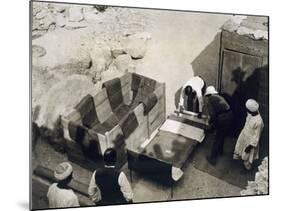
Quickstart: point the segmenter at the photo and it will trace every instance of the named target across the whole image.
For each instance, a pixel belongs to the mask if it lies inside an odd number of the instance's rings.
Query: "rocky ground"
[[[170,11],[148,10],[124,8],[115,8],[109,7],[104,10],[90,6],[85,6],[61,4],[51,4],[34,2],[32,13],[32,96],[33,121],[36,125],[50,129],[54,129],[59,116],[65,114],[87,93],[95,94],[101,87],[102,82],[121,75],[128,71],[143,74],[166,83],[167,115],[174,110],[174,95],[176,90],[194,73],[190,64],[194,59],[212,40],[224,22],[228,20],[229,16],[224,15],[185,13],[178,13]],[[189,165],[185,172],[183,188],[177,187],[174,195],[175,199],[239,195],[241,189],[200,171]],[[170,196],[170,191],[140,178],[133,185],[136,201],[167,200]],[[39,139],[33,151],[33,168],[38,164],[51,167],[68,158],[63,154],[55,151],[43,140]],[[74,177],[88,181],[91,173],[74,164],[74,168],[80,173],[74,173]],[[158,194],[154,194],[156,190]]]
[[[108,8],[104,11],[98,11],[94,6],[87,6],[39,3],[33,3],[32,54],[32,105],[33,109],[38,111],[34,120],[40,126],[45,126],[53,130],[54,123],[60,114],[65,114],[77,103],[81,95],[89,92],[94,94],[100,87],[102,81],[121,75],[128,71],[133,72],[137,63],[143,58],[146,52],[146,45],[151,36],[144,31],[147,24],[144,14],[137,10],[132,10],[124,8]]]

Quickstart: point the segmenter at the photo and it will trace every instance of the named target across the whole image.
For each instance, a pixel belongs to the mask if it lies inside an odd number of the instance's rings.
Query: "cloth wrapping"
[[[138,123],[137,118],[134,112],[132,111],[131,111],[128,116],[121,121],[120,120],[119,124],[121,128],[125,138],[128,138],[133,131],[137,128],[139,124]]]
[[[134,73],[133,72],[132,77],[131,89],[133,92],[133,99],[135,99],[138,92],[138,90],[140,86],[142,78],[142,77]]]
[[[102,88],[105,88],[108,96],[108,99],[110,103],[112,110],[114,110],[120,105],[123,103],[123,96],[121,87],[121,83],[120,78],[117,78],[113,79],[103,83]]]
[[[156,86],[156,82],[155,80],[144,77],[141,82],[140,85],[139,89],[138,91],[144,95],[146,95],[153,92],[154,91]]]
[[[75,108],[80,114],[81,116],[81,120],[83,125],[89,128],[90,128],[99,123],[93,97],[90,95],[86,95],[79,103]]]
[[[153,108],[157,103],[158,100],[156,95],[154,93],[150,93],[147,97],[144,97],[138,102],[143,103],[144,107],[144,115],[147,115]]]
[[[107,132],[112,130],[118,123],[119,122],[115,114],[113,113],[107,120],[102,123],[95,125],[92,129],[92,130],[101,134],[105,134]]]
[[[133,73],[132,76],[132,83],[131,88],[133,92],[133,100],[135,101],[139,101],[139,99],[141,99],[146,96],[153,92],[155,92],[154,91],[156,87],[156,83],[157,83],[155,80],[147,78],[148,77],[141,76],[137,74]]]

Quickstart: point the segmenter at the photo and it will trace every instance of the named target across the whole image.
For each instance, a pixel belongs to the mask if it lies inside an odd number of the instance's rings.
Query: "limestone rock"
[[[36,12],[35,18],[39,20],[40,20],[48,16],[50,13],[48,9],[44,9],[40,10],[37,14]]]
[[[121,43],[119,42],[113,42],[113,40],[110,44],[111,52],[112,52],[112,56],[115,58],[119,56],[119,55],[126,54],[126,53],[121,45]]]
[[[108,67],[112,62],[112,56],[110,47],[107,44],[103,43],[96,43],[94,46],[89,49],[89,52],[91,56],[92,62],[92,67],[91,69],[95,72],[101,72],[106,71]]]
[[[50,14],[44,18],[39,20],[39,23],[38,30],[46,30],[46,31],[50,30],[50,26],[52,30],[53,29],[55,28],[51,27],[56,25],[55,17],[51,14]]]
[[[82,21],[80,22],[73,22],[67,21],[65,24],[65,28],[69,30],[82,28],[86,28],[88,26],[86,22]]]
[[[58,4],[56,5],[55,5],[53,10],[58,13],[63,13],[66,9],[67,8],[63,5]]]
[[[36,45],[32,45],[32,54],[33,58],[45,56],[43,55],[46,55],[46,50],[41,46]]]
[[[66,25],[66,21],[65,16],[64,14],[58,13],[56,16],[56,25],[60,27],[64,27]]]
[[[132,35],[129,35],[122,39],[121,44],[125,52],[129,54],[133,59],[139,59],[143,58],[146,52],[147,48],[147,43],[151,38],[150,34],[145,32],[144,33],[140,33]]]
[[[73,6],[75,7],[70,7],[68,13],[69,11],[69,21],[72,22],[78,22],[83,20],[84,18],[83,12],[81,7]]]
[[[131,56],[127,54],[123,54],[125,55],[119,55],[114,61],[114,63],[116,67],[119,71],[121,71],[125,73],[129,71],[133,68]]]
[[[255,176],[255,181],[250,181],[249,180],[248,185],[245,190],[243,190],[239,193],[242,195],[255,195],[264,194],[268,194],[268,187],[269,189],[268,182],[268,175],[269,177],[268,168],[268,157],[265,157],[262,162],[260,166],[258,167],[258,171]]]
[[[75,46],[70,46],[67,48],[64,46],[68,45],[68,42],[62,43],[56,43],[60,40],[54,40],[53,45],[51,46],[45,44],[44,39],[38,38],[37,40],[39,41],[37,45],[43,46],[48,53],[44,56],[33,59],[33,65],[38,67],[47,68],[51,70],[55,70],[65,74],[66,75],[70,75],[75,73],[78,74],[84,73],[86,69],[90,68],[91,64],[91,57],[89,53],[84,49],[80,47]],[[46,35],[43,37],[42,38],[46,38]]]
[[[80,75],[72,75],[56,84],[46,93],[41,101],[41,107],[40,112],[36,121],[35,122],[39,127],[43,126],[51,130],[55,129],[56,122],[58,121],[60,115],[67,115],[82,98],[84,96],[88,94],[95,95],[98,90],[94,85],[89,77]]]

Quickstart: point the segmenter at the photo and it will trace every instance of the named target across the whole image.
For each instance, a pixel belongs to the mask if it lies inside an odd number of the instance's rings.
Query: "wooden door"
[[[234,113],[235,119],[236,132],[239,132],[242,128],[244,124],[246,116],[246,112],[245,105],[246,100],[250,98],[257,99],[258,97],[260,78],[260,69],[262,65],[262,57],[256,56],[241,52],[224,49],[222,53],[222,58],[221,69],[218,83],[220,92],[226,99],[230,104]]]

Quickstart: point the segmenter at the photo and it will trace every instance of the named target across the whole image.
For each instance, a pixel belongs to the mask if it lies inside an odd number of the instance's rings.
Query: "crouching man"
[[[210,117],[210,122],[213,126],[215,130],[215,140],[212,146],[210,156],[207,156],[207,160],[211,165],[215,165],[217,160],[218,156],[223,154],[224,144],[225,138],[230,132],[232,125],[233,118],[233,114],[229,104],[227,102],[217,91],[214,86],[209,86],[206,90],[205,96],[208,98],[207,103],[208,114]]]
[[[252,164],[255,159],[258,159],[259,146],[259,141],[262,130],[264,126],[264,124],[259,112],[259,105],[255,100],[251,99],[250,99],[246,101],[247,116],[246,121],[244,127],[241,132],[239,136],[236,144],[233,158],[236,159],[242,159],[244,162],[244,166],[246,170],[250,170],[252,168]]]
[[[191,78],[190,78],[182,88],[181,95],[180,94],[179,109],[180,111],[185,110],[195,112],[193,113],[198,113],[198,117],[201,118],[203,106],[203,96],[205,92],[206,86],[206,84],[204,80],[199,76],[195,76]]]
[[[72,178],[72,172],[73,172],[71,164],[67,162],[63,162],[56,167],[54,174],[55,177],[58,181],[58,183],[55,183],[50,186],[48,191],[47,196],[49,203],[49,208],[56,208],[75,207],[80,207],[79,202],[77,197],[73,191],[73,190],[68,187],[68,184],[71,182]]]
[[[93,174],[90,183],[88,190],[88,193],[92,201],[97,205],[108,205],[119,204],[132,203],[133,195],[132,189],[130,184],[125,174],[115,169],[115,165],[117,160],[117,152],[112,148],[110,148],[105,151],[104,156],[104,167],[96,170]]]

